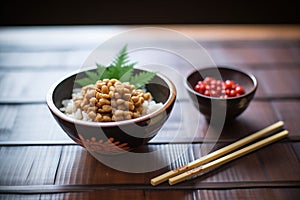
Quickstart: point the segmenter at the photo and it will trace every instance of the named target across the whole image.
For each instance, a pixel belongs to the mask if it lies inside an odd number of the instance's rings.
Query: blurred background
[[[259,0],[244,1],[232,0],[228,1],[206,0],[188,0],[176,2],[169,0],[130,0],[122,1],[112,0],[108,1],[98,0],[72,1],[61,1],[55,0],[51,1],[35,0],[7,0],[1,1],[0,12],[0,24],[3,25],[95,25],[117,25],[122,24],[126,25],[133,24],[297,24],[300,22],[298,1],[294,0],[286,1],[257,1]]]

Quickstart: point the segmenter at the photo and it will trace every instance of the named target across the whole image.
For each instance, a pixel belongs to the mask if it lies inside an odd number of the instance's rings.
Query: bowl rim
[[[258,86],[258,82],[255,76],[251,73],[245,70],[241,69],[240,70],[237,66],[229,65],[217,65],[214,67],[206,67],[199,69],[193,71],[189,73],[185,80],[185,86],[188,90],[190,92],[198,96],[202,97],[206,99],[222,100],[226,101],[227,100],[235,99],[239,99],[249,95],[256,91],[256,90]],[[218,97],[206,96],[195,91],[194,90],[189,83],[188,78],[193,74],[197,72],[201,72],[203,70],[208,70],[211,69],[221,69],[230,70],[244,74],[252,80],[254,86],[248,91],[245,94],[235,97],[222,98]]]
[[[161,108],[153,112],[143,116],[137,118],[126,120],[114,122],[101,122],[85,121],[77,119],[75,119],[65,114],[56,107],[53,100],[53,93],[60,83],[66,80],[72,76],[85,71],[91,70],[90,67],[89,69],[81,70],[77,70],[70,73],[62,77],[51,85],[47,93],[46,98],[46,102],[49,108],[55,115],[64,120],[68,122],[78,125],[96,127],[113,127],[122,125],[126,125],[134,123],[142,122],[143,121],[148,120],[158,115],[166,110],[171,106],[173,102],[175,102],[176,97],[177,93],[176,88],[174,84],[169,78],[164,75],[160,73],[156,72],[156,75],[164,81],[165,81],[169,88],[170,89],[170,93],[168,98]],[[144,71],[148,71],[148,70],[140,68],[134,68],[136,69]]]

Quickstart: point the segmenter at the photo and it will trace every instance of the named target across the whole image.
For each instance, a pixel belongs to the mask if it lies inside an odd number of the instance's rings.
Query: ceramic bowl
[[[128,120],[113,122],[93,122],[74,119],[64,114],[60,109],[63,106],[61,102],[65,99],[71,99],[72,92],[74,87],[80,87],[75,84],[76,77],[84,77],[86,73],[80,72],[76,72],[62,78],[62,79],[52,85],[47,94],[47,105],[57,122],[70,138],[90,151],[102,154],[117,154],[133,150],[145,144],[157,134],[168,118],[175,102],[176,96],[176,89],[171,80],[160,74],[156,74],[149,84],[146,85],[146,90],[152,94],[153,100],[164,103],[162,107],[154,112],[138,118]],[[135,69],[134,74],[145,70]]]
[[[254,75],[248,72],[241,70],[237,67],[231,66],[218,66],[214,67],[209,67],[193,71],[193,72],[188,75],[186,79],[185,86],[190,96],[193,100],[195,106],[205,117],[208,121],[212,119],[212,116],[217,119],[222,120],[224,119],[226,123],[227,122],[231,121],[241,114],[246,110],[254,96],[256,92],[258,83]],[[228,80],[232,80],[235,82],[240,84],[245,89],[245,93],[243,95],[236,97],[231,97],[225,98],[206,96],[194,91],[194,86],[200,81],[204,80],[204,78],[210,76],[219,79],[223,81]]]

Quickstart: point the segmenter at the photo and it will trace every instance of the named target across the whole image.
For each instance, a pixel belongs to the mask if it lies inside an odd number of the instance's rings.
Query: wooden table
[[[297,199],[300,195],[300,127],[299,119],[300,107],[300,26],[229,26],[192,25],[188,26],[163,26],[181,32],[191,37],[204,47],[213,60],[218,64],[228,64],[237,66],[252,73],[258,78],[259,86],[255,98],[246,111],[232,123],[224,127],[218,140],[204,141],[206,129],[209,125],[191,104],[189,112],[193,115],[199,115],[199,129],[192,141],[184,127],[189,125],[190,120],[178,121],[176,106],[164,128],[147,146],[156,149],[166,146],[172,147],[165,153],[166,160],[173,157],[185,148],[189,149],[176,160],[164,168],[145,173],[126,173],[106,166],[90,155],[86,150],[69,139],[52,117],[46,105],[45,96],[50,85],[64,75],[79,68],[89,54],[102,42],[117,34],[137,27],[119,26],[19,27],[1,27],[0,32],[0,162],[0,199],[166,199]],[[214,149],[222,147],[271,124],[279,120],[284,120],[286,129],[290,131],[288,138],[229,163],[203,176],[172,186],[164,183],[155,187],[150,185],[150,179],[162,173],[180,166],[201,156],[199,148],[217,142]],[[189,103],[178,80],[174,80],[180,94],[176,102],[177,105]],[[173,128],[178,123],[184,124],[177,141],[169,144]],[[185,77],[185,70],[179,60],[173,60],[174,67],[180,69]],[[163,36],[153,35],[157,42],[166,42],[167,38]],[[181,49],[189,47],[177,45]]]

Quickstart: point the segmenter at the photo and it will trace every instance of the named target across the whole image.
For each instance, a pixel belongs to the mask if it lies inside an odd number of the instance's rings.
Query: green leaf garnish
[[[139,88],[143,87],[145,84],[149,83],[154,76],[155,76],[155,72],[141,72],[134,75],[133,74],[133,70],[136,63],[129,63],[128,55],[127,50],[127,45],[125,45],[113,60],[111,64],[106,67],[106,66],[96,63],[97,68],[95,72],[85,71],[86,77],[79,79],[78,78],[75,82],[81,86],[85,86],[91,84],[95,84],[98,80],[109,79],[115,78],[122,82],[129,82]]]
[[[93,84],[96,82],[94,82],[90,79],[86,77],[84,78],[78,79],[77,78],[76,83],[82,86],[91,85],[89,84]]]
[[[144,85],[148,83],[155,75],[155,73],[153,72],[139,72],[141,73],[134,75],[136,76],[131,77],[130,82],[130,83],[134,85],[138,88],[140,88]]]

